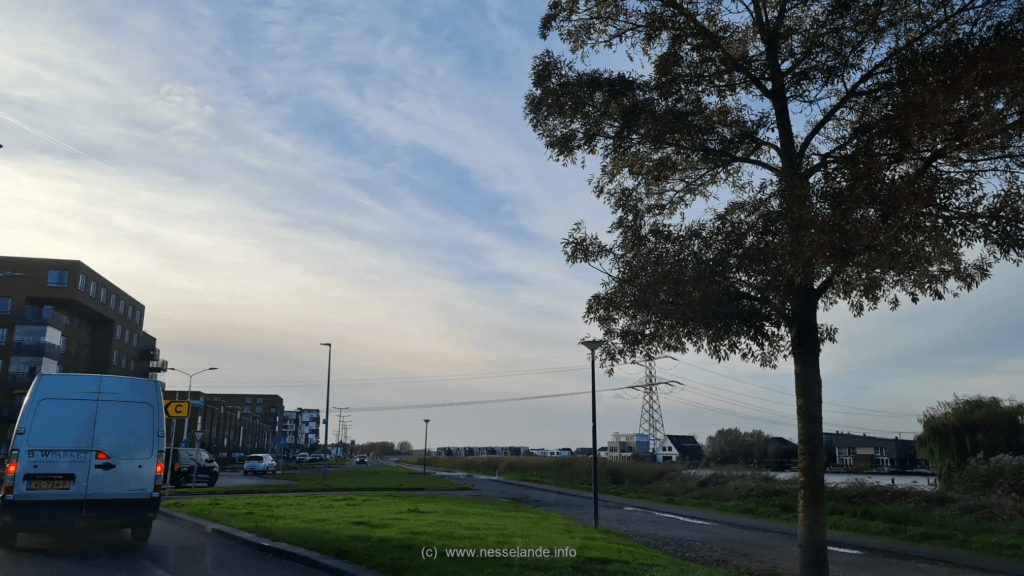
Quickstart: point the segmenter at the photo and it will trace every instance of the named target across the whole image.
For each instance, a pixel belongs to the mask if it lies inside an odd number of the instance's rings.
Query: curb
[[[828,536],[829,544],[904,557],[911,557],[944,563],[959,567],[983,570],[1014,576],[1024,576],[1024,563],[1016,561],[978,555],[973,553],[929,547],[925,545],[910,544],[880,540],[869,537],[830,531]],[[797,527],[761,520],[729,516],[619,497],[610,495],[599,495],[599,502],[630,507],[646,511],[668,513],[749,530],[761,530],[790,535],[797,538]],[[592,500],[592,493],[520,481],[488,477],[489,480],[522,487]]]
[[[217,534],[235,542],[296,563],[305,566],[319,569],[341,576],[386,576],[383,574],[358,565],[285,543],[272,541],[266,538],[167,509],[161,507],[159,513],[177,521],[191,523],[199,526],[209,533]]]

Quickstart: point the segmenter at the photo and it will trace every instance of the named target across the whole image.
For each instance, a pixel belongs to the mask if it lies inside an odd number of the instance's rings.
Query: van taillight
[[[17,470],[18,458],[19,450],[12,450],[9,456],[9,461],[5,468],[5,472],[4,481],[1,494],[5,496],[13,493],[15,474]]]
[[[162,491],[164,475],[166,469],[163,462],[166,454],[165,451],[159,451],[155,470],[154,485],[153,492],[158,494]]]
[[[100,460],[109,460],[110,458],[111,457],[104,452],[102,451],[96,451],[95,459]]]

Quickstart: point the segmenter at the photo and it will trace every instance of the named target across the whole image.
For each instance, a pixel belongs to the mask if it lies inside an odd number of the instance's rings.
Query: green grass
[[[642,546],[617,533],[585,527],[561,517],[516,503],[420,494],[359,494],[262,495],[242,498],[210,498],[165,502],[166,508],[342,559],[394,576],[466,574],[587,575],[648,575],[725,576],[728,572],[689,563]],[[448,557],[446,549],[501,550],[522,549],[573,550],[576,557],[523,558],[501,557],[480,558]],[[437,550],[437,559],[423,557],[426,549]]]
[[[287,473],[267,475],[267,478],[275,480],[288,480],[295,483],[284,485],[258,485],[252,486],[175,489],[171,488],[171,495],[206,494],[266,493],[283,492],[354,491],[431,490],[461,490],[469,487],[435,476],[427,476],[399,467],[388,468],[329,470],[326,483],[320,473]]]
[[[836,531],[1024,561],[1024,503],[1018,500],[958,494],[937,490],[854,483],[826,488],[828,528]],[[797,488],[795,479],[783,480],[762,472],[704,470],[697,474],[681,466],[638,462],[603,462],[599,463],[599,491],[604,494],[794,525],[797,521]],[[583,458],[488,458],[439,460],[431,465],[478,474],[494,475],[496,470],[501,477],[587,491],[591,490],[591,460]]]

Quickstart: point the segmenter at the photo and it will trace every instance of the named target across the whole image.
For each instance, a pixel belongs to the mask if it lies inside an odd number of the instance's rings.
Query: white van
[[[82,528],[116,529],[130,528],[133,541],[147,541],[160,506],[165,445],[163,399],[159,381],[106,375],[44,374],[36,377],[24,401],[7,454],[3,454],[4,473],[0,501],[0,547],[14,547],[18,532],[54,532]]]

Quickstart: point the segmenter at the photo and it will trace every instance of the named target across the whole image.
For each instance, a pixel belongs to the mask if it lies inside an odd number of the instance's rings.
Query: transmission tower
[[[634,387],[643,391],[643,400],[639,428],[639,434],[647,434],[649,438],[649,453],[656,453],[666,435],[665,431],[660,402],[658,386],[666,385],[682,384],[675,381],[658,381],[656,373],[655,360],[672,357],[667,357],[652,358],[645,361],[643,365],[645,369],[645,376],[640,384]]]

